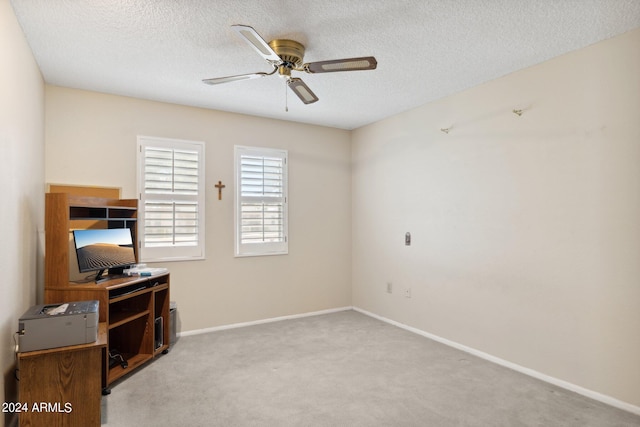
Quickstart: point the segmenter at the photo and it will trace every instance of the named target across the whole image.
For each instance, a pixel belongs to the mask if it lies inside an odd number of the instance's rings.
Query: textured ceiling
[[[183,0],[11,0],[13,7],[47,83],[61,86],[347,129],[353,129],[625,32],[640,26],[640,0],[360,0]],[[201,79],[271,70],[270,66],[229,27],[233,24],[251,25],[268,41],[275,38],[292,38],[306,45],[305,62],[373,55],[378,61],[378,70],[313,75],[297,73],[321,100],[314,104],[304,106],[292,92],[288,94],[289,112],[285,111],[285,83],[275,76],[212,86],[202,84]]]

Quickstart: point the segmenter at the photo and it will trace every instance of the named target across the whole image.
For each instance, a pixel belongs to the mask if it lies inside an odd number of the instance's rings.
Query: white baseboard
[[[305,313],[277,317],[233,324],[218,326],[207,328],[187,331],[176,334],[180,337],[203,334],[206,333],[232,329],[269,323],[285,320],[295,319],[320,315],[351,310],[354,308],[348,305],[347,307],[343,307]]]
[[[640,407],[582,387],[522,366],[494,356],[464,345],[421,330],[364,310],[353,306],[353,310],[414,333],[481,358],[524,374],[543,381],[579,394],[592,399],[640,416]]]

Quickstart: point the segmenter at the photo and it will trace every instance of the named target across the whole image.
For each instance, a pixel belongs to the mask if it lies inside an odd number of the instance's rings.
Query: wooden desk
[[[100,419],[103,357],[106,358],[107,331],[106,323],[100,322],[97,341],[93,343],[18,353],[19,381],[18,385],[19,401],[23,409],[19,414],[19,427],[34,426],[79,427],[100,426]]]
[[[107,353],[120,354],[127,362],[126,369],[118,363],[111,365],[105,357],[102,373],[102,386],[106,395],[110,385],[168,350],[170,323],[169,309],[170,301],[170,276],[168,272],[148,277],[130,277],[114,278],[98,284],[72,282],[69,267],[75,254],[69,250],[69,231],[74,229],[101,228],[127,228],[131,231],[133,242],[137,241],[138,200],[80,196],[66,193],[46,193],[45,198],[45,245],[44,304],[53,304],[71,301],[99,300],[99,322],[107,323]]]

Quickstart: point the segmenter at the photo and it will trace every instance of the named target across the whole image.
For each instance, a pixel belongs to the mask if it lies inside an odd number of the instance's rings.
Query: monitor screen
[[[136,261],[131,232],[128,228],[116,228],[112,229],[97,229],[75,230],[73,232],[79,270],[81,272],[85,272],[101,270],[118,267],[123,267],[137,263]]]

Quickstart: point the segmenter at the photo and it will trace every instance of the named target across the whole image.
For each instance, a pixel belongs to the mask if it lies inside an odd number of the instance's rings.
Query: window
[[[138,222],[140,257],[140,261],[172,261],[204,258],[205,207],[204,200],[204,142],[178,140],[138,136],[138,191],[139,197]]]
[[[235,249],[236,256],[276,255],[288,253],[287,194],[287,150],[282,150],[235,146],[235,211],[236,224]]]

